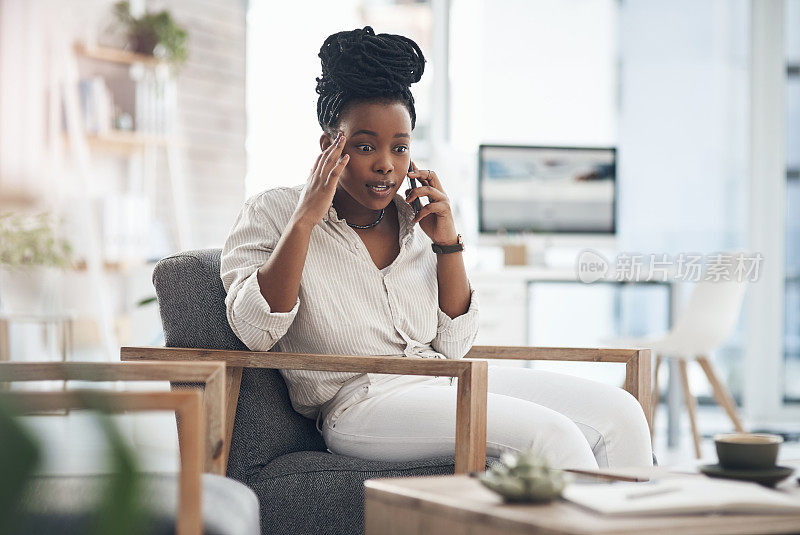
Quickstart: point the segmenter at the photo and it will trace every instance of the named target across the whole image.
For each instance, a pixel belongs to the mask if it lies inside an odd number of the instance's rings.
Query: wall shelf
[[[82,43],[77,43],[74,45],[77,53],[81,56],[96,60],[128,65],[139,64],[143,64],[149,66],[155,66],[166,63],[161,60],[153,56],[136,53],[121,49],[94,45],[95,46],[88,46]]]
[[[147,260],[137,260],[109,261],[103,261],[102,266],[104,271],[114,273],[123,274],[127,274],[142,268],[155,265],[155,261]],[[81,259],[81,260],[74,261],[68,271],[77,272],[86,272],[88,269],[86,261]]]
[[[132,131],[111,130],[105,133],[88,135],[87,139],[90,145],[102,148],[106,147],[108,148],[127,147],[133,149],[137,149],[149,145],[155,145],[165,147],[177,144],[174,139],[160,134],[150,134]]]
[[[27,209],[34,208],[40,205],[40,199],[28,190],[17,188],[0,187],[0,210]]]
[[[140,150],[147,146],[169,147],[178,145],[177,140],[170,137],[158,134],[149,134],[132,131],[112,130],[101,134],[86,134],[86,140],[90,147],[98,150],[111,152],[130,153]],[[65,132],[65,139],[69,142],[68,136]]]

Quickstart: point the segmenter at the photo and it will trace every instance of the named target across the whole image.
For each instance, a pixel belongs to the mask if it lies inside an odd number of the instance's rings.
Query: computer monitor
[[[482,234],[523,233],[612,234],[616,232],[616,148],[602,148],[493,145],[480,145],[478,169],[479,229]]]

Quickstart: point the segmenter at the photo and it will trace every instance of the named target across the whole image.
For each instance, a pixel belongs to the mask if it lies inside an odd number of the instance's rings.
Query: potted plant
[[[571,480],[572,476],[564,471],[550,468],[544,458],[532,448],[521,452],[505,451],[501,454],[500,462],[492,464],[487,472],[478,474],[478,479],[483,485],[499,494],[508,502],[519,502],[546,503],[559,497],[565,487]]]
[[[118,21],[125,26],[126,33],[134,52],[159,58],[169,62],[176,66],[181,64],[187,59],[187,32],[183,28],[176,24],[167,10],[154,13],[146,12],[138,18],[133,16],[130,11],[130,5],[128,1],[119,1],[114,6],[114,13]]]
[[[36,314],[54,312],[57,304],[58,286],[62,268],[68,266],[71,248],[67,241],[57,238],[51,216],[46,213],[31,216],[11,213],[0,214],[0,309],[7,313],[28,314]]]

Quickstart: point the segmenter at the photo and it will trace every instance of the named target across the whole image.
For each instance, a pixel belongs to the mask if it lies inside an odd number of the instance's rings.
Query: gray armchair
[[[485,457],[487,362],[479,359],[566,360],[609,361],[626,364],[626,387],[642,404],[645,414],[649,416],[650,350],[501,347],[473,347],[465,360],[407,359],[378,356],[310,355],[270,352],[251,352],[234,334],[227,321],[224,299],[226,295],[220,279],[220,249],[181,252],[159,261],[153,274],[165,334],[166,348],[122,347],[122,360],[213,360],[226,362],[227,428],[221,459],[228,476],[241,481],[254,490],[260,501],[262,533],[363,534],[364,513],[363,482],[370,478],[450,474],[484,469],[497,459]],[[293,411],[280,368],[451,376],[458,378],[455,456],[405,462],[380,462],[331,454],[312,421]]]
[[[244,483],[255,491],[259,498],[263,533],[354,534],[363,532],[363,482],[369,478],[423,475],[453,474],[455,467],[454,456],[406,462],[377,462],[329,453],[314,422],[295,412],[291,405],[286,384],[277,369],[245,367],[241,369],[241,378],[227,466],[227,475]],[[161,260],[154,269],[153,280],[158,297],[167,347],[249,351],[236,336],[228,324],[224,301],[226,295],[220,279],[220,249],[183,252]],[[123,360],[158,358],[162,356],[137,348],[123,348]]]

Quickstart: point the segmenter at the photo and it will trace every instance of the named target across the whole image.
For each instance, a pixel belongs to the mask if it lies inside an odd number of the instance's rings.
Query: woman
[[[269,189],[247,200],[223,248],[221,270],[229,322],[237,336],[252,350],[326,354],[385,355],[414,358],[462,358],[471,347],[478,329],[478,298],[467,279],[461,252],[460,238],[442,181],[433,170],[418,170],[410,158],[411,135],[417,120],[410,85],[420,80],[426,62],[417,44],[401,35],[378,34],[368,27],[329,35],[321,47],[322,77],[317,79],[321,151],[305,185]],[[652,464],[650,438],[644,414],[634,398],[621,389],[563,375],[527,369],[488,366],[487,454],[497,456],[505,449],[521,450],[532,446],[556,468],[587,468]],[[456,386],[451,378],[364,373],[282,370],[294,409],[316,422],[331,452],[356,457],[398,461],[454,454]],[[422,184],[399,195],[406,174]],[[423,197],[428,202],[417,214],[411,204]]]

